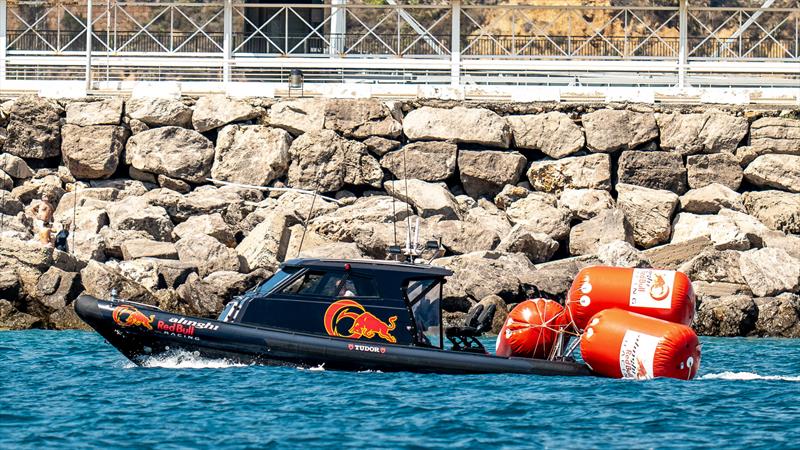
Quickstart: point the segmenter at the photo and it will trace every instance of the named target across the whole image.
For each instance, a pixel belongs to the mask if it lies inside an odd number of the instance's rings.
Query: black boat
[[[85,295],[76,300],[75,309],[78,315],[124,355],[139,365],[149,357],[183,351],[202,357],[244,363],[320,367],[335,370],[367,370],[442,373],[522,373],[544,375],[592,375],[587,367],[568,358],[547,360],[490,355],[476,337],[483,331],[480,318],[475,318],[466,326],[442,328],[442,285],[451,271],[437,266],[388,261],[351,260],[295,259],[285,262],[272,277],[227,304],[217,320],[178,315],[162,311],[156,307],[113,298],[104,300]]]

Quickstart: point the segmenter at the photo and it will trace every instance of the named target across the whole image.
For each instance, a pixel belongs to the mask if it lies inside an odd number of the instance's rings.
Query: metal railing
[[[671,6],[561,6],[464,4],[457,0],[445,4],[404,4],[393,0],[377,4],[251,4],[227,0],[179,2],[105,1],[83,2],[18,1],[12,6],[0,0],[0,80],[74,79],[79,67],[84,65],[87,83],[144,79],[198,81],[217,83],[240,81],[285,82],[290,67],[301,67],[321,83],[342,82],[452,85],[520,83],[537,84],[544,78],[559,80],[597,76],[611,84],[630,85],[631,74],[654,74],[657,84],[692,85],[692,75],[720,73],[721,85],[735,85],[729,74],[746,74],[748,86],[754,78],[767,77],[764,85],[787,84],[800,80],[800,6],[791,2],[768,8],[699,7],[678,0]],[[87,45],[88,28],[91,32],[91,45]],[[58,66],[65,68],[60,79]]]

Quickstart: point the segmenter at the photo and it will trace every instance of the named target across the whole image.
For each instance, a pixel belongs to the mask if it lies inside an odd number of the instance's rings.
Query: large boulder
[[[689,155],[699,153],[713,153],[726,152],[732,155],[748,131],[748,123],[746,118],[740,117],[717,111],[708,111],[702,114],[683,114],[679,113],[661,114],[655,115],[660,131],[660,147],[665,150],[678,152],[683,155]]]
[[[707,155],[692,155],[687,158],[687,169],[688,185],[693,189],[701,188],[710,184],[716,183],[721,184],[733,190],[738,190],[741,184],[743,173],[738,158],[727,152]]]
[[[394,117],[391,110],[386,104],[374,99],[331,99],[326,102],[324,121],[324,127],[338,132],[347,137],[359,139],[363,139],[373,136],[392,138],[399,137],[402,132],[402,125],[398,119]]]
[[[676,269],[682,264],[696,256],[709,247],[713,245],[711,240],[707,235],[703,235],[684,241],[676,242],[654,247],[643,251],[642,255],[651,262],[653,267],[672,270]]]
[[[0,189],[0,214],[8,215],[13,216],[23,211],[24,204],[14,196],[8,191]]]
[[[116,290],[116,296],[120,299],[133,301],[150,305],[158,305],[158,299],[151,291],[140,284],[124,276],[119,269],[113,267],[96,261],[90,261],[87,265],[80,273],[83,286],[86,293],[100,299],[107,299],[111,298],[112,290]]]
[[[83,127],[101,125],[120,125],[123,109],[123,99],[116,97],[97,101],[75,102],[71,102],[66,105],[66,123],[69,124]]]
[[[229,248],[212,237],[204,234],[198,233],[181,238],[175,245],[178,257],[181,262],[192,264],[198,267],[200,276],[205,276],[208,274],[219,271],[239,271],[241,266],[239,257],[235,249]]]
[[[215,272],[202,279],[196,274],[189,275],[187,282],[178,288],[177,292],[183,304],[189,305],[191,314],[209,318],[216,318],[224,306],[234,296],[242,293],[264,280],[271,274],[267,271],[260,270],[245,274],[229,271]]]
[[[758,312],[756,305],[751,297],[742,295],[717,298],[708,298],[702,301],[699,307],[692,326],[698,334],[712,336],[746,336],[755,328]]]
[[[261,110],[243,101],[229,98],[224,95],[210,95],[201,97],[196,102],[191,119],[194,129],[200,132],[204,132],[225,126],[230,123],[244,121],[256,118],[261,114]]]
[[[579,219],[584,220],[592,218],[602,211],[613,208],[615,204],[614,200],[607,190],[595,189],[565,189],[559,194],[558,205],[569,209],[572,215],[573,219]]]
[[[507,120],[510,125],[513,135],[514,146],[523,149],[538,150],[550,157],[556,159],[568,156],[582,149],[585,142],[583,131],[566,114],[559,112],[550,112],[542,114],[507,116]]]
[[[457,254],[463,254],[478,251],[493,250],[500,242],[500,237],[496,231],[491,229],[486,229],[481,226],[471,222],[456,220],[441,220],[441,221],[421,223],[420,227],[426,230],[420,230],[421,235],[430,233],[432,236],[440,236],[442,239],[442,244],[450,253]]]
[[[33,95],[20,97],[15,100],[10,110],[11,116],[7,129],[7,138],[3,148],[5,152],[22,158],[37,159],[45,159],[60,156],[60,145],[61,139],[60,130],[62,109],[56,104],[48,100]]]
[[[549,261],[558,249],[560,245],[547,234],[536,232],[529,225],[523,224],[518,224],[513,226],[509,232],[503,237],[496,249],[498,252],[517,253],[523,253],[534,263],[540,263]]]
[[[35,328],[44,328],[44,321],[41,319],[29,314],[21,312],[10,302],[7,300],[0,299],[0,331],[7,330],[25,330]]]
[[[310,189],[322,192],[331,192],[339,190],[345,185],[364,185],[380,187],[383,175],[379,162],[370,154],[363,143],[344,139],[331,129],[315,132],[308,132],[294,140],[289,150],[290,163],[287,180],[289,185],[296,188]]]
[[[406,145],[399,150],[388,153],[381,158],[380,165],[391,172],[396,179],[419,179],[425,181],[442,181],[448,179],[455,173],[458,148],[453,143],[432,141],[434,142],[415,142]]]
[[[137,97],[128,99],[125,106],[127,117],[138,120],[151,127],[180,127],[187,128],[191,127],[192,117],[192,109],[185,105],[182,101],[170,98],[152,97]]]
[[[79,179],[90,179],[107,178],[115,173],[127,138],[127,131],[124,127],[99,125],[93,126],[80,126],[68,124],[62,128],[62,140],[61,149],[64,162],[72,175]]]
[[[618,267],[641,268],[647,268],[652,267],[652,264],[642,251],[637,250],[631,243],[620,240],[616,240],[597,247],[596,256],[601,265]]]
[[[142,258],[177,259],[179,254],[176,249],[176,245],[170,242],[165,242],[155,241],[148,239],[131,239],[122,243],[121,248],[124,260],[132,260]]]
[[[460,179],[467,194],[473,197],[486,196],[493,197],[502,190],[504,186],[516,184],[519,180],[525,168],[527,161],[525,157],[517,152],[495,151],[475,151],[461,150],[458,155],[458,164]]]
[[[560,259],[536,265],[536,271],[527,273],[526,279],[526,283],[538,289],[541,294],[550,297],[564,298],[570,287],[574,279],[578,274],[580,270],[586,267],[600,264],[600,262],[595,256],[580,256]]]
[[[248,272],[258,269],[276,270],[277,266],[285,259],[291,233],[290,227],[300,222],[296,216],[282,209],[275,209],[236,246],[236,251],[240,257],[242,272]]]
[[[755,120],[750,127],[750,143],[749,147],[753,149],[753,154],[757,155],[769,153],[778,153],[800,155],[800,120],[796,119],[779,117],[767,117]]]
[[[522,300],[525,294],[524,284],[528,281],[527,275],[536,270],[528,258],[521,254],[517,254],[494,252],[475,252],[468,254],[436,259],[431,262],[435,265],[445,267],[453,271],[453,275],[448,277],[444,287],[443,297],[445,301],[456,302],[463,302],[464,297],[474,301],[478,301],[490,295],[497,295],[507,302]]]
[[[299,135],[311,131],[319,131],[324,129],[326,104],[327,100],[323,99],[306,98],[302,99],[283,101],[277,103],[272,106],[269,111],[268,123],[272,126],[284,129],[295,135]]]
[[[495,196],[494,203],[497,208],[504,210],[514,202],[528,196],[531,192],[530,190],[522,186],[516,185],[507,185]]]
[[[506,214],[513,224],[526,224],[533,232],[544,233],[556,240],[564,239],[569,235],[571,214],[569,210],[558,206],[555,195],[534,192],[523,198],[514,202],[506,208]]]
[[[654,189],[670,190],[678,194],[685,193],[687,185],[687,174],[681,155],[675,152],[627,151],[621,153],[618,163],[617,182],[637,185]]]
[[[575,255],[583,255],[596,253],[600,247],[615,241],[624,241],[630,243],[634,243],[634,234],[630,224],[621,210],[615,209],[610,209],[601,212],[593,218],[575,225],[571,230],[569,236],[569,246],[570,254]]]
[[[0,154],[0,170],[1,170],[13,178],[18,179],[28,179],[33,176],[33,172],[26,162],[20,157],[8,153]]]
[[[769,190],[767,191],[758,191],[746,192],[742,197],[743,202],[748,214],[756,218],[761,222],[774,230],[778,230],[787,233],[800,234],[800,194],[796,194],[779,191]]]
[[[741,273],[754,294],[761,297],[774,295],[784,292],[798,292],[800,288],[800,260],[789,255],[785,250],[777,248],[763,248],[743,252],[739,260]]]
[[[376,136],[372,136],[363,141],[369,151],[377,156],[383,156],[392,151],[400,147],[401,143],[396,140],[392,140]]]
[[[747,283],[740,269],[740,253],[732,250],[726,250],[722,251],[711,248],[707,248],[697,255],[681,265],[678,270],[684,273],[694,282],[700,281],[707,282],[718,282],[733,283],[742,285]]]
[[[166,126],[142,132],[131,137],[128,141],[126,148],[126,159],[129,164],[142,171],[169,176],[191,182],[198,183],[204,182],[210,173],[214,157],[214,147],[212,142],[196,131],[173,126]]]
[[[62,308],[70,304],[79,295],[82,290],[79,273],[75,272],[67,272],[52,266],[39,279],[36,286],[36,296],[37,307],[35,308],[38,315],[45,316]]]
[[[797,193],[800,192],[800,155],[768,154],[758,157],[748,165],[744,172],[745,178],[751,183],[760,187],[769,187]]]
[[[440,215],[447,219],[459,219],[459,207],[455,198],[447,189],[441,185],[414,179],[407,180],[388,181],[384,184],[384,188],[389,195],[396,198],[402,202],[412,205],[419,215],[425,218]]]
[[[715,214],[724,208],[739,211],[744,211],[744,206],[742,202],[742,195],[723,185],[717,183],[713,183],[701,188],[690,190],[680,197],[680,211],[698,214]]]
[[[191,216],[186,221],[179,224],[174,228],[174,233],[179,239],[197,234],[203,234],[211,236],[228,247],[235,247],[236,241],[233,229],[225,222],[221,214],[215,212],[214,214]]]
[[[775,297],[765,297],[753,299],[758,309],[758,315],[754,329],[751,334],[758,336],[771,337],[775,337],[796,338],[800,337],[800,296],[789,294],[786,294]]]
[[[509,148],[511,133],[508,122],[502,117],[487,109],[458,107],[450,109],[436,108],[426,106],[409,112],[406,116],[403,123],[405,135],[411,140],[445,140],[460,143],[478,144],[502,148]]]
[[[277,179],[284,177],[288,169],[289,157],[289,149],[293,139],[286,130],[257,125],[244,126],[240,125],[227,125],[219,131],[211,174],[214,179],[258,186],[265,186]]]
[[[653,114],[636,112],[628,110],[601,109],[597,111],[582,115],[582,121],[585,131],[587,148],[592,151],[608,153],[620,150],[632,150],[658,137],[658,128]]]
[[[138,197],[130,197],[120,201],[109,205],[107,211],[111,227],[117,230],[131,230],[144,231],[154,239],[160,241],[172,241],[173,224],[166,210],[162,207],[148,205],[145,199]]]
[[[615,186],[618,193],[617,204],[632,227],[635,244],[646,249],[668,241],[672,231],[671,226],[672,216],[676,209],[678,202],[678,196],[671,191],[651,189],[634,185],[620,183]]]
[[[551,160],[533,161],[527,173],[528,178],[533,189],[538,191],[556,193],[566,189],[611,189],[611,165],[609,156],[604,154],[562,158],[558,160]]]
[[[730,217],[719,215],[699,215],[683,212],[678,214],[673,222],[672,243],[687,241],[703,236],[707,236],[718,250],[746,250],[750,248],[751,244],[747,234],[737,226],[736,222]]]

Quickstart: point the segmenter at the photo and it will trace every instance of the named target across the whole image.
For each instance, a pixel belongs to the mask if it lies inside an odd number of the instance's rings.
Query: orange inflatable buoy
[[[569,291],[566,303],[568,317],[579,331],[584,329],[590,318],[602,310],[613,308],[617,308],[672,322],[690,325],[695,314],[695,296],[691,282],[684,273],[670,270],[594,266],[582,269],[575,278]]]
[[[690,327],[618,309],[609,309],[600,312],[591,319],[581,337],[580,345],[582,358],[594,372],[604,376],[615,378],[650,379],[658,377],[665,377],[688,380],[695,376],[699,368],[701,356],[701,347],[697,335]]]
[[[549,355],[555,343],[558,332],[565,324],[563,307],[555,301],[540,298],[522,301],[510,313],[497,338],[496,345],[496,355],[505,357],[512,356],[546,359]]]

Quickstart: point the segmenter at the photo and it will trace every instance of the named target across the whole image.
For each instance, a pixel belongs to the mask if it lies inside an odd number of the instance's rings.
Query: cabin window
[[[412,310],[418,334],[417,340],[422,344],[442,348],[441,319],[441,283],[435,279],[409,281],[406,292],[412,306]]]
[[[304,296],[314,296],[331,297],[335,296],[340,285],[343,277],[342,273],[315,271],[311,270],[306,272],[287,286],[281,290],[281,294]]]
[[[340,288],[338,295],[340,297],[378,297],[377,289],[374,281],[372,278],[351,274],[345,279]]]
[[[286,279],[291,275],[297,272],[298,268],[289,267],[285,267],[277,272],[271,277],[265,281],[255,289],[255,295],[261,297],[266,296],[271,291],[279,284]]]

